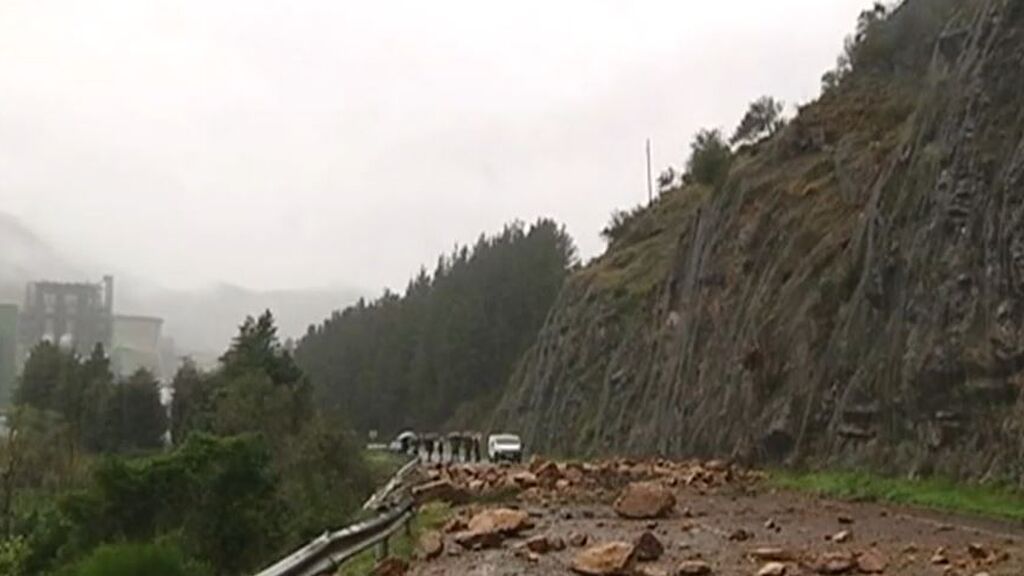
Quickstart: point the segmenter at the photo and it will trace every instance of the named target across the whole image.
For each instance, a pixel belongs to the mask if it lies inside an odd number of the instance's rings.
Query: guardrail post
[[[404,524],[405,536],[411,539],[412,535],[412,520],[411,516],[405,520]]]
[[[385,536],[381,541],[378,548],[377,555],[377,560],[382,561],[389,556],[389,543],[388,545],[389,538]]]

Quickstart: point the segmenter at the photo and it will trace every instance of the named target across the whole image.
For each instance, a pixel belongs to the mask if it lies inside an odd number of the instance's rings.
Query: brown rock
[[[946,551],[945,547],[939,547],[933,554],[930,560],[932,564],[938,565],[942,565],[949,564],[949,560]]]
[[[427,560],[431,560],[437,558],[443,553],[444,547],[444,542],[440,532],[436,531],[428,531],[420,536],[418,546],[421,557]]]
[[[709,574],[712,572],[711,566],[707,562],[695,560],[681,562],[678,567],[676,573],[679,576],[701,576]]]
[[[449,533],[460,532],[468,529],[468,525],[464,519],[460,517],[456,517],[451,519],[444,525],[443,530],[445,533]]]
[[[856,565],[855,559],[852,554],[845,552],[830,552],[821,555],[814,564],[814,568],[818,573],[829,575],[844,574],[853,570]]]
[[[785,563],[778,562],[770,562],[766,564],[758,571],[757,576],[785,576],[787,568]]]
[[[526,549],[537,554],[547,554],[552,548],[551,543],[547,537],[543,535],[538,535],[527,539],[524,545]]]
[[[754,534],[742,528],[740,528],[735,530],[728,535],[728,540],[738,542],[743,542],[749,540],[754,537]]]
[[[843,530],[831,536],[830,538],[833,542],[838,543],[845,543],[849,541],[852,537],[852,533],[848,530]]]
[[[530,460],[527,468],[531,472],[535,474],[543,467],[547,465],[549,461],[539,456],[534,455]]]
[[[472,517],[468,524],[468,531],[481,531],[496,532],[506,535],[513,535],[530,527],[529,513],[523,511],[506,508],[495,508],[481,511]]]
[[[589,576],[623,576],[630,573],[634,558],[634,545],[623,542],[613,542],[593,546],[579,552],[575,557],[572,564],[572,571]]]
[[[574,532],[569,534],[568,540],[569,544],[574,547],[582,547],[587,545],[589,538],[587,534]]]
[[[789,562],[795,560],[795,554],[782,548],[772,547],[762,547],[750,551],[749,554],[753,559],[764,562]]]
[[[977,560],[983,560],[989,557],[989,553],[987,549],[982,544],[978,543],[972,543],[968,545],[968,552],[971,557]]]
[[[522,471],[511,475],[511,481],[522,488],[531,488],[538,485],[538,479],[536,475],[528,471]]]
[[[641,562],[649,562],[658,560],[664,554],[664,546],[656,536],[649,531],[644,531],[635,542],[635,551],[637,560]]]
[[[846,514],[840,514],[837,518],[838,523],[846,525],[853,524],[855,520],[850,516]]]
[[[561,551],[565,549],[566,545],[564,539],[560,537],[553,537],[549,539],[550,547],[552,551]]]
[[[404,576],[408,570],[408,564],[403,560],[392,557],[388,557],[376,564],[370,576]]]
[[[872,549],[858,554],[856,561],[858,571],[864,574],[879,574],[884,572],[887,566],[887,560],[879,551]]]
[[[675,506],[676,500],[673,494],[660,484],[652,482],[636,482],[628,485],[615,502],[614,509],[622,517],[633,519],[647,519],[660,518],[668,515]]]
[[[548,485],[551,485],[562,478],[562,474],[557,464],[549,461],[538,467],[534,472],[536,474],[537,478]]]
[[[530,527],[529,513],[523,511],[504,508],[496,508],[482,511],[477,514],[469,521],[467,529],[455,535],[456,542],[462,546],[469,549],[493,548],[501,545],[504,537],[514,535]]]

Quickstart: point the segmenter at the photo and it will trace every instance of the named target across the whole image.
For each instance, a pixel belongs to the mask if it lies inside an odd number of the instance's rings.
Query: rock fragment
[[[663,486],[654,482],[635,482],[628,485],[616,500],[614,506],[616,513],[622,517],[632,519],[653,519],[666,517],[674,508],[676,503],[675,496]]]
[[[853,555],[847,552],[830,552],[820,555],[814,564],[814,570],[820,574],[829,575],[845,574],[853,570],[856,565]]]
[[[636,541],[635,545],[636,557],[639,562],[650,562],[658,560],[664,554],[664,547],[660,540],[650,531],[644,531]]]
[[[763,566],[757,573],[757,576],[785,576],[787,569],[786,564],[779,562],[769,562]]]
[[[633,566],[635,549],[633,545],[625,542],[610,542],[589,547],[576,554],[572,563],[572,571],[588,576],[625,576],[629,574]]]
[[[427,560],[431,560],[437,558],[443,553],[444,547],[444,541],[439,531],[428,531],[419,537],[418,548],[421,557]]]

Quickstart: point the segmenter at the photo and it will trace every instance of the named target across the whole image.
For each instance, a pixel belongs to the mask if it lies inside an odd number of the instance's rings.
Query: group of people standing
[[[425,462],[479,462],[483,461],[482,442],[482,435],[475,433],[453,433],[448,435],[428,434],[407,437],[403,442],[403,450],[408,453],[420,456]]]

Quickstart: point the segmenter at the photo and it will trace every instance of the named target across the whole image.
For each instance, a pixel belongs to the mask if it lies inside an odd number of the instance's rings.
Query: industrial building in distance
[[[82,356],[90,354],[99,344],[110,357],[112,369],[117,376],[127,376],[140,369],[147,369],[158,378],[166,380],[175,363],[173,344],[162,336],[163,319],[154,317],[116,314],[114,307],[114,279],[106,275],[100,283],[43,281],[30,283],[26,286],[25,299],[21,308],[13,304],[0,304],[0,405],[8,403],[21,366],[33,348],[42,341],[50,342]]]

